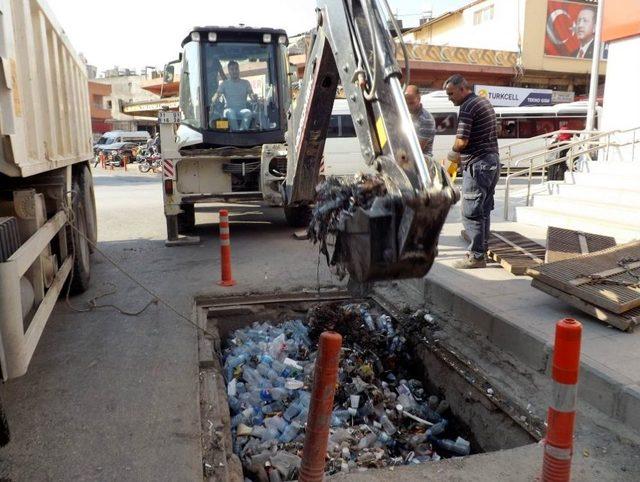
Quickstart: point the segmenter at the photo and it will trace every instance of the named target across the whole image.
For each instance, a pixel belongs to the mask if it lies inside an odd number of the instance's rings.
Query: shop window
[[[473,19],[473,25],[479,25],[493,20],[494,16],[494,4],[489,6],[481,9],[474,12]]]
[[[498,129],[497,134],[498,138],[517,138],[517,120],[498,120]]]
[[[434,113],[433,116],[435,121],[436,127],[436,134],[441,135],[455,135],[457,130],[457,113]]]
[[[332,115],[330,119],[329,128],[328,126],[327,134],[327,138],[336,138],[340,136],[339,123],[339,116],[335,115]]]

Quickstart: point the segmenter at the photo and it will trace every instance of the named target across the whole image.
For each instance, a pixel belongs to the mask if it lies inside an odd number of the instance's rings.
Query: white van
[[[94,151],[96,154],[99,150],[106,149],[117,149],[121,147],[126,143],[145,143],[150,138],[150,134],[145,131],[110,131],[103,134],[100,138],[94,145]]]
[[[360,172],[364,172],[373,173],[373,168],[365,163],[356,134],[351,115],[346,99],[335,99],[329,126],[327,133],[324,150],[324,174],[336,176],[350,176]]]
[[[517,159],[532,151],[544,150],[550,139],[538,139],[528,143],[521,143],[520,141],[554,131],[564,127],[573,130],[584,130],[586,121],[587,109],[587,102],[574,102],[542,107],[496,107],[498,145],[500,149],[503,168],[506,168],[506,149],[510,144],[519,143],[510,153],[515,163],[510,167],[520,167]],[[345,99],[335,99],[330,124],[325,145],[324,164],[326,175],[352,175],[358,172],[372,172],[372,168],[367,166],[360,152],[360,146],[354,130],[352,119]],[[438,161],[445,159],[455,140],[459,107],[454,106],[448,98],[445,91],[434,91],[421,97],[423,107],[433,115],[436,123],[436,134],[433,147],[434,158]],[[596,125],[600,126],[601,108],[597,107]],[[541,155],[533,164],[538,164],[545,161],[545,156]]]

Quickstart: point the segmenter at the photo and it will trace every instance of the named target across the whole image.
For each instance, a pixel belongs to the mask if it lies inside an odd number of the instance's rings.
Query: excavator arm
[[[395,46],[387,26],[393,18],[386,0],[317,0],[317,27],[308,58],[301,90],[289,120],[287,173],[283,191],[286,206],[313,204],[325,140],[337,87],[341,84],[346,96],[363,157],[384,180],[387,194],[377,198],[368,209],[359,208],[341,218],[337,235],[334,262],[345,267],[352,277],[361,282],[385,279],[423,276],[430,268],[437,253],[438,236],[451,205],[458,201],[458,194],[441,166],[423,154],[405,100],[401,81],[402,73],[396,61]]]

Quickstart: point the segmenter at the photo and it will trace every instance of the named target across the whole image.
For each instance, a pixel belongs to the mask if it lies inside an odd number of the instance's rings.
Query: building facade
[[[123,130],[128,131],[147,130],[151,133],[155,132],[156,126],[156,120],[131,116],[124,113],[123,109],[124,105],[136,102],[154,101],[159,99],[159,95],[155,94],[143,88],[143,85],[150,79],[145,75],[126,75],[122,76],[115,76],[96,79],[95,82],[110,86],[111,90],[111,94],[104,99],[106,103],[105,107],[111,111],[111,130]]]
[[[93,81],[88,82],[89,87],[90,109],[92,128],[92,133],[95,141],[105,132],[112,130],[111,117],[111,110],[107,108],[107,99],[111,94],[111,86]]]
[[[578,95],[586,94],[588,90],[597,0],[477,0],[459,9],[443,14],[404,34],[403,39],[410,44],[425,44],[466,49],[483,49],[487,51],[513,52],[517,57],[515,69],[507,85],[535,88],[546,88],[559,91],[571,91]],[[605,76],[606,61],[600,61],[600,75]]]
[[[618,130],[623,131],[640,127],[640,98],[637,87],[637,80],[640,76],[640,8],[629,9],[629,0],[606,0],[604,5],[602,38],[605,42],[609,42],[609,53],[604,94],[603,115],[602,126],[603,130]],[[610,151],[620,160],[629,160],[639,157],[632,146],[627,146],[617,150]],[[640,134],[634,131],[620,134],[617,140],[622,143],[630,142],[634,139],[638,139]]]

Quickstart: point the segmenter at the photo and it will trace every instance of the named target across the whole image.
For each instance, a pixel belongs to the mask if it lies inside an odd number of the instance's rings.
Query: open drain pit
[[[214,333],[215,368],[220,378],[218,403],[225,397],[228,405],[225,424],[227,449],[237,457],[235,464],[227,464],[240,480],[296,480],[301,457],[319,334],[326,330],[335,330],[343,336],[339,378],[335,396],[325,473],[356,472],[391,466],[400,471],[402,466],[432,463],[440,459],[520,446],[536,441],[536,432],[526,431],[512,414],[506,413],[474,384],[478,377],[452,367],[445,354],[429,347],[418,333],[416,319],[408,323],[394,319],[375,299],[357,300],[329,294],[318,299],[308,295],[281,296],[270,300],[264,297],[224,300],[201,304],[209,333]],[[204,461],[205,475],[221,480],[215,464]],[[225,480],[235,480],[228,472]]]

